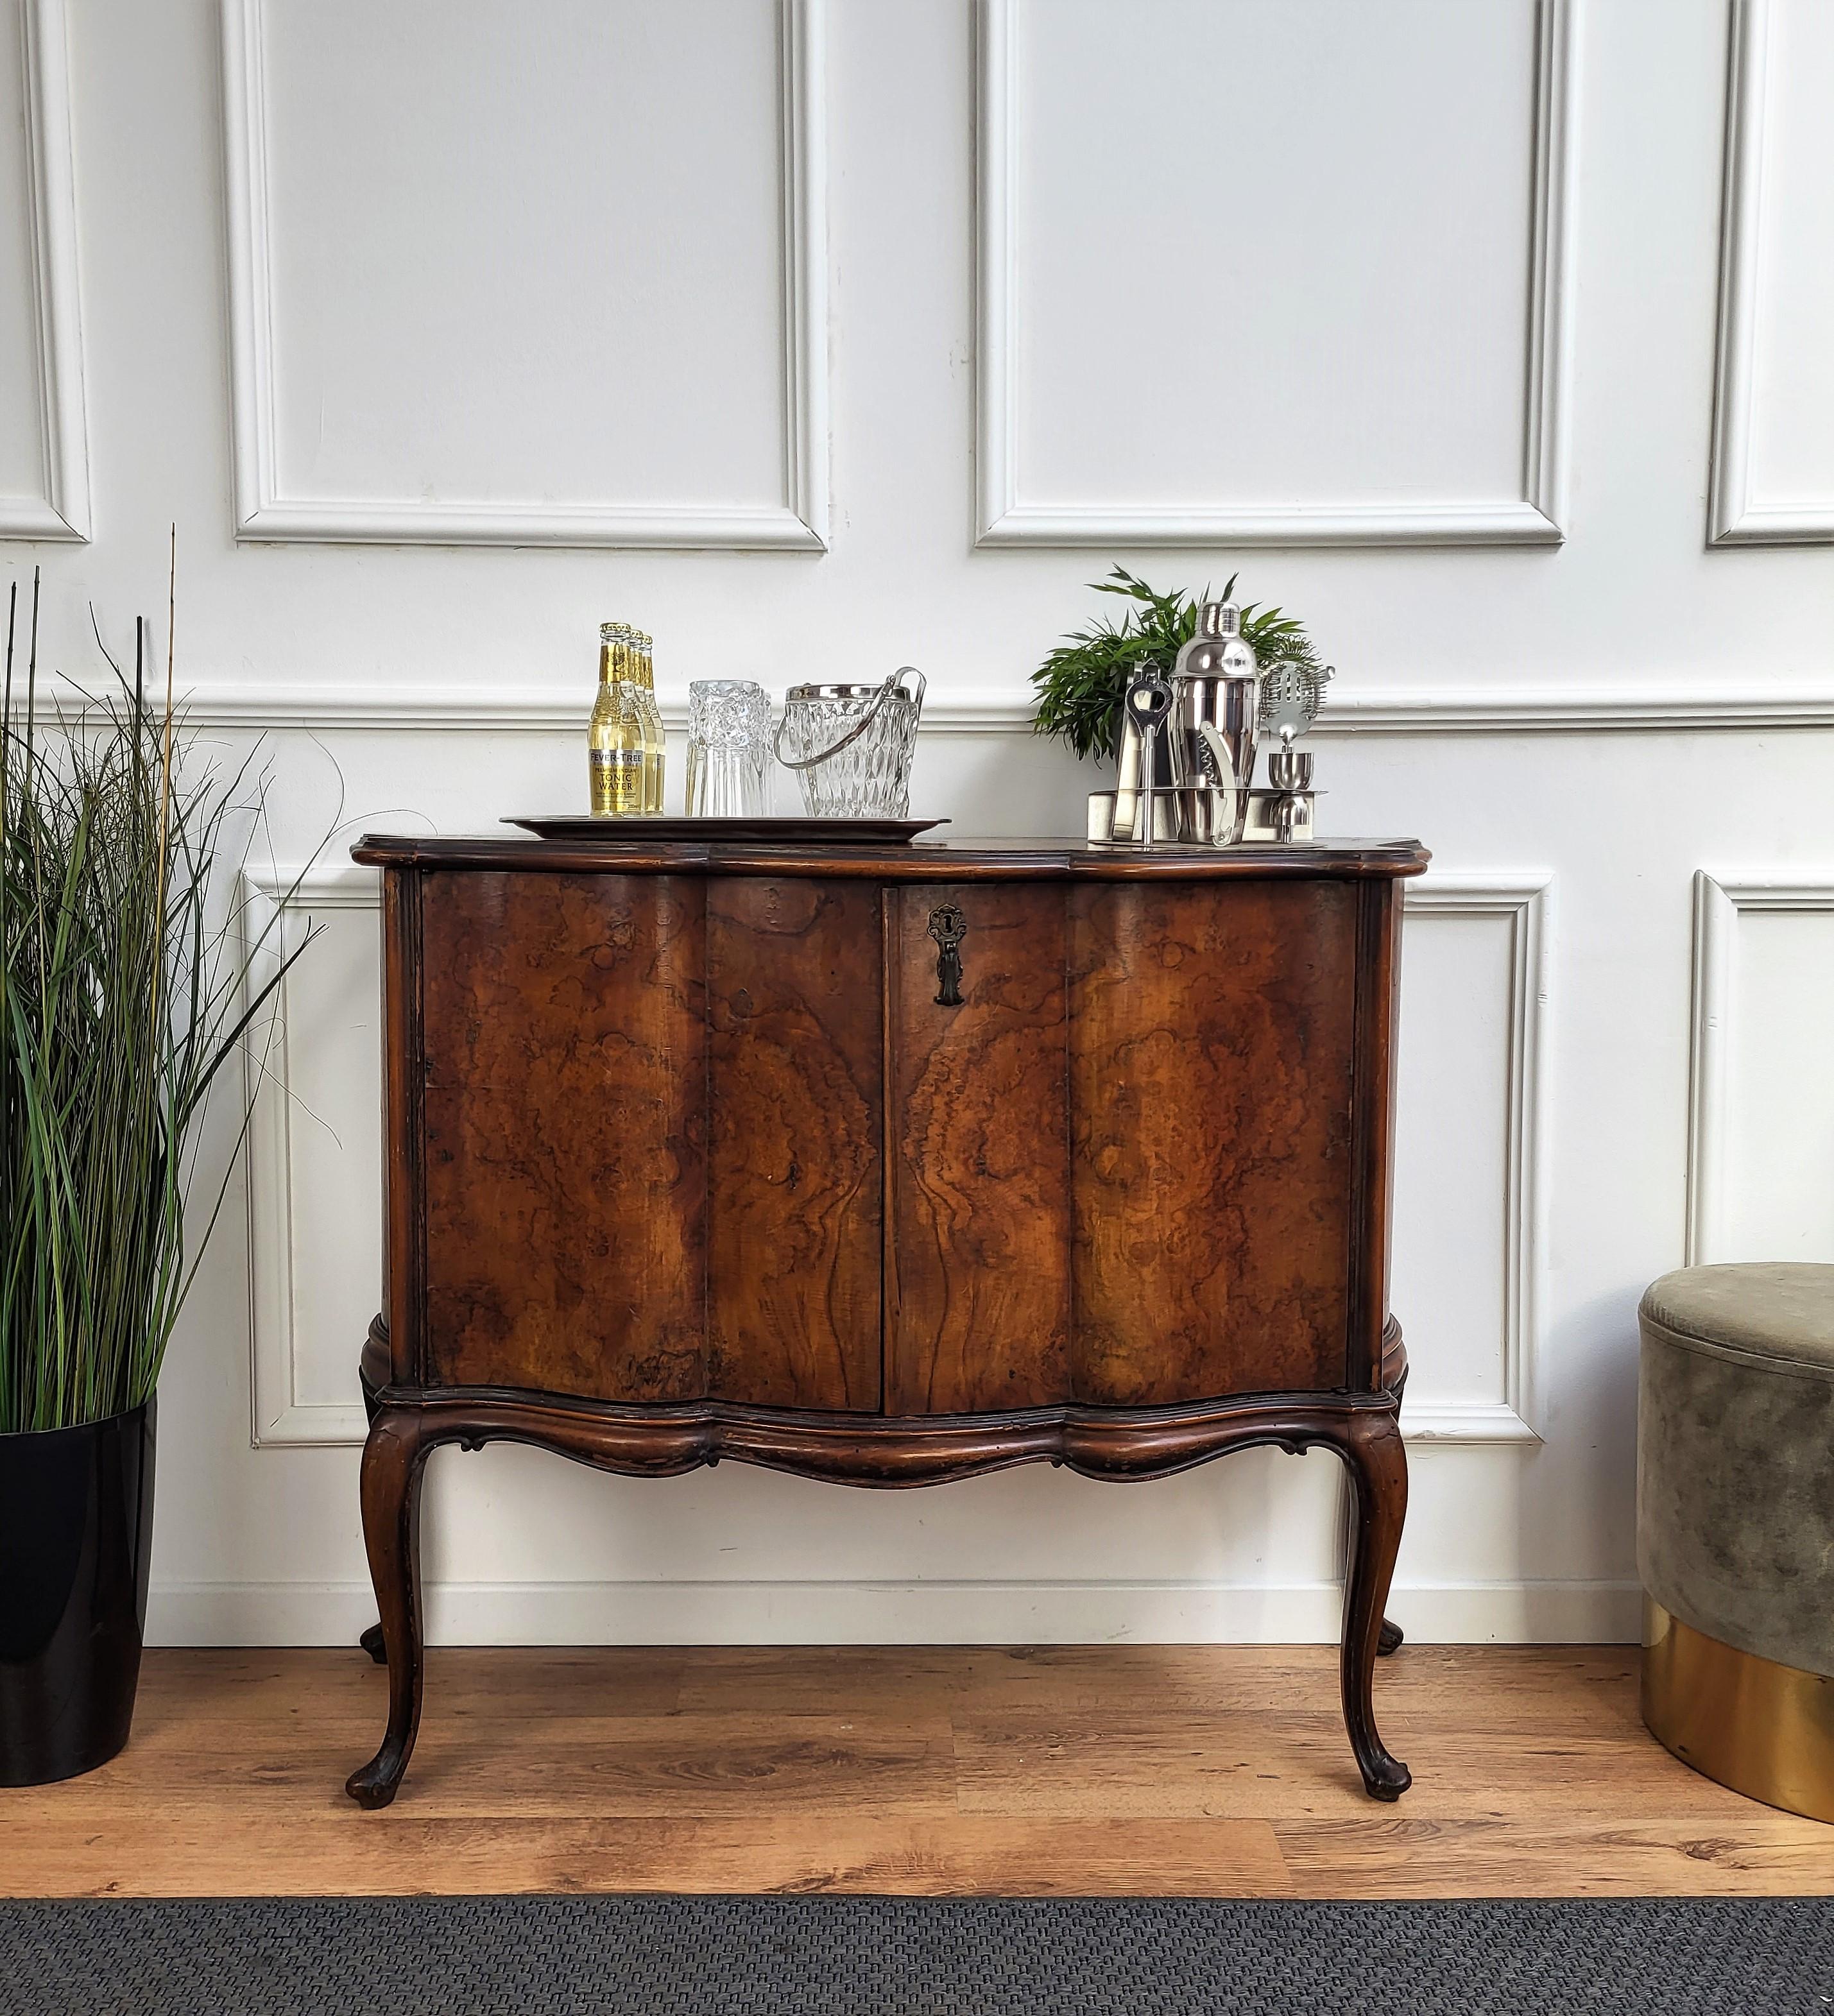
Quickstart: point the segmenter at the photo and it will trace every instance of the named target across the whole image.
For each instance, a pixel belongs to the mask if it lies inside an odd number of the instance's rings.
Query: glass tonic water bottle
[[[590,807],[595,815],[630,817],[645,811],[646,736],[628,668],[632,634],[628,625],[607,621],[601,625],[598,690],[588,729]]]

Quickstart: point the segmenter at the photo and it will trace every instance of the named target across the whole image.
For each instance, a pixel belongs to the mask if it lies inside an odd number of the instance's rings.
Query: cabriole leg
[[[366,1809],[385,1806],[393,1800],[415,1744],[421,1708],[423,1654],[419,1561],[419,1499],[422,1471],[431,1444],[423,1438],[416,1413],[384,1408],[373,1420],[361,1464],[361,1499],[366,1549],[377,1600],[388,1668],[389,1707],[386,1736],[376,1756],[346,1781],[348,1795]]]
[[[1388,1752],[1377,1730],[1373,1709],[1374,1665],[1386,1627],[1382,1615],[1398,1553],[1407,1498],[1407,1465],[1397,1413],[1360,1411],[1350,1417],[1339,1449],[1351,1474],[1356,1507],[1351,1564],[1346,1586],[1341,1667],[1342,1702],[1347,1733],[1367,1792],[1376,1799],[1396,1800],[1412,1783],[1408,1768]]]
[[[1403,1629],[1385,1617],[1382,1623],[1377,1648],[1378,1657],[1389,1656],[1405,1643]],[[1407,1380],[1407,1372],[1403,1369],[1393,1388],[1398,1410],[1403,1402]]]
[[[387,1665],[387,1656],[382,1626],[379,1621],[361,1633],[359,1647],[378,1665]],[[361,1379],[362,1394],[369,1424],[373,1427],[379,1409],[379,1402],[367,1377]]]

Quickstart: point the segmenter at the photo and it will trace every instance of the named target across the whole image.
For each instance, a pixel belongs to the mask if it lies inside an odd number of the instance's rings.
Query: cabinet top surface
[[[1345,839],[1299,844],[1241,845],[1225,849],[1098,847],[1069,837],[964,837],[889,845],[783,844],[725,841],[595,841],[589,844],[516,836],[437,837],[366,833],[351,849],[355,861],[386,867],[593,873],[805,874],[891,880],[1000,879],[1205,880],[1232,877],[1400,877],[1421,873],[1431,858],[1418,841],[1411,839]]]

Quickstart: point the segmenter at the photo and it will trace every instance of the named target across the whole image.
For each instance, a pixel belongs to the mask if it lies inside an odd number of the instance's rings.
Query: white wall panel
[[[1564,366],[1571,43],[1568,0],[1390,0],[1349,8],[1331,0],[1157,0],[1119,14],[1110,0],[985,0],[981,78],[981,538],[989,543],[1359,543],[1558,540],[1561,535],[1560,391]]]
[[[1537,1293],[1542,1251],[1539,1159],[1543,1121],[1547,877],[1440,877],[1408,885],[1396,1155],[1394,1305],[1405,1309],[1411,1376],[1403,1423],[1412,1441],[1473,1444],[1534,1441],[1539,1373]],[[253,1067],[258,1084],[249,1158],[254,1438],[256,1444],[360,1444],[366,1425],[355,1387],[355,1354],[380,1295],[379,890],[367,873],[319,867],[304,874],[268,869],[247,882],[249,917],[263,920],[291,888],[274,949],[315,933],[310,954],[285,979],[274,1035]]]
[[[1538,1440],[1542,1201],[1539,1179],[1547,1078],[1542,1031],[1548,996],[1545,914],[1548,877],[1437,876],[1407,885],[1397,1100],[1393,1306],[1403,1311],[1411,1373],[1403,1424],[1411,1439],[1480,1444]]]
[[[9,524],[28,497],[42,502],[45,481],[40,420],[37,319],[34,311],[34,222],[27,125],[23,0],[10,0],[0,18],[0,110],[5,113],[5,145],[0,145],[0,381],[7,394],[0,402],[0,489]]]
[[[0,0],[0,537],[54,541],[85,540],[90,533],[90,506],[69,113],[69,84],[63,0]]]
[[[1829,1042],[1829,1004],[1834,1000],[1834,880],[1717,877],[1703,871],[1696,877],[1689,1262],[1782,1260],[1834,1262],[1834,1046]]]
[[[1719,371],[1711,533],[1718,542],[1834,541],[1834,10],[1822,0],[1734,0],[1729,63]]]
[[[281,979],[274,1020],[246,1055],[253,1106],[248,1153],[251,1438],[255,1445],[361,1444],[367,1426],[355,1373],[356,1354],[380,1305],[382,1244],[380,891],[374,873],[330,866],[289,872],[272,866],[243,877],[244,935],[258,949],[251,974],[261,977],[290,951],[301,955]]]
[[[825,268],[818,0],[553,0],[510,9],[486,0],[225,0],[225,69],[240,532],[267,538],[820,548],[825,521]]]

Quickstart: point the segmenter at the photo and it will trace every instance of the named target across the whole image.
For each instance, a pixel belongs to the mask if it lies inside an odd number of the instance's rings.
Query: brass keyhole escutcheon
[[[937,905],[930,914],[927,929],[939,949],[937,962],[938,992],[935,999],[938,1006],[957,1006],[964,1005],[960,988],[963,971],[960,947],[969,929],[960,908],[952,902]]]

